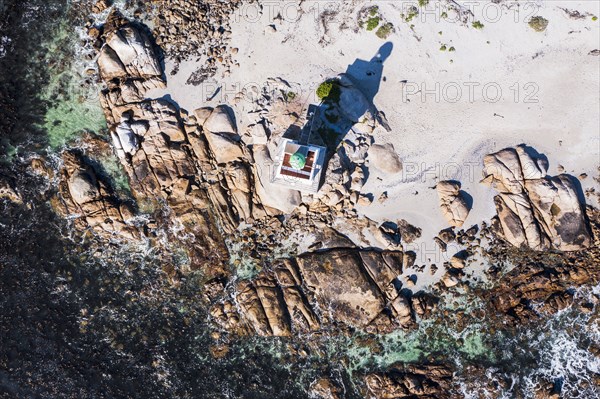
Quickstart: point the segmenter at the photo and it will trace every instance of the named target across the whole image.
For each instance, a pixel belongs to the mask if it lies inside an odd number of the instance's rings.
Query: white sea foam
[[[600,398],[600,387],[594,385],[593,376],[600,373],[600,359],[588,351],[591,344],[600,345],[600,326],[597,320],[599,306],[595,305],[594,311],[586,314],[575,308],[568,308],[553,315],[542,324],[519,331],[516,337],[506,339],[499,350],[504,367],[496,369],[491,368],[487,370],[489,380],[480,386],[464,377],[460,384],[463,395],[467,398],[485,398],[490,397],[513,398],[519,393],[526,398],[533,397],[540,388],[553,384],[560,390],[562,399],[587,399]],[[584,287],[575,292],[576,302],[586,302],[597,303],[600,295],[600,285],[593,287]],[[512,381],[509,387],[493,395],[486,391],[487,382],[500,379]]]

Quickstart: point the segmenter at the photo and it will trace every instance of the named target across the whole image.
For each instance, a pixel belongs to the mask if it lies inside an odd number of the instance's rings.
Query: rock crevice
[[[577,184],[571,176],[563,174],[553,177],[547,176],[547,162],[540,156],[536,155],[527,147],[522,145],[515,148],[508,148],[484,157],[484,182],[494,187],[500,193],[494,198],[504,238],[513,245],[519,247],[528,247],[535,250],[557,249],[567,251],[573,251],[589,247],[591,240],[591,235],[584,211],[584,204],[581,202]]]

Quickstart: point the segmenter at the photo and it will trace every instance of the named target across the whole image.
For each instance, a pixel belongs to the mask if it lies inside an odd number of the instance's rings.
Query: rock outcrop
[[[22,203],[22,199],[21,195],[17,192],[7,177],[2,176],[0,179],[0,200],[5,198],[10,201],[17,203]]]
[[[484,181],[500,192],[495,198],[496,207],[504,238],[516,247],[528,247],[535,250],[545,250],[553,248],[558,250],[571,251],[589,247],[591,239],[588,223],[585,217],[584,206],[580,199],[577,183],[571,176],[563,174],[553,177],[547,176],[547,162],[526,146],[522,145],[513,148],[507,148],[484,158]]]
[[[497,283],[492,290],[483,290],[480,294],[490,306],[489,316],[500,319],[499,324],[523,324],[537,320],[542,314],[553,314],[573,304],[577,297],[575,288],[585,286],[596,286],[600,281],[600,242],[597,238],[591,247],[579,251],[564,253],[522,250],[513,247],[506,243],[497,243],[488,250],[488,256],[493,259],[516,265],[514,269],[502,276],[490,275]],[[594,237],[600,235],[600,211],[588,207],[588,215]]]
[[[336,384],[329,378],[325,377],[321,377],[313,382],[310,387],[309,394],[311,398],[320,399],[341,399],[344,394],[344,389]]]
[[[178,0],[168,2],[156,1],[146,4],[151,5],[152,9],[148,16],[152,21],[153,31],[157,44],[163,48],[167,56],[175,62],[175,72],[178,68],[178,64],[187,58],[196,58],[207,57],[203,67],[190,76],[187,83],[196,85],[215,73],[219,67],[225,67],[226,72],[236,64],[234,56],[237,50],[231,49],[226,43],[231,36],[230,17],[235,10],[242,4],[242,0],[231,0],[224,2],[200,2],[193,0]]]
[[[70,219],[78,231],[84,232],[88,231],[105,238],[117,238],[138,239],[142,237],[141,230],[133,222],[134,210],[129,203],[121,201],[112,191],[108,183],[101,178],[79,153],[68,151],[63,153],[63,167],[61,171],[58,195],[52,199],[53,208],[64,216]]]
[[[263,335],[288,336],[294,334],[318,330],[331,325],[357,327],[370,332],[385,333],[397,328],[408,328],[414,325],[415,315],[424,316],[435,307],[435,299],[422,293],[409,297],[400,292],[401,283],[397,278],[402,272],[404,266],[410,262],[410,257],[398,251],[385,251],[381,252],[353,249],[336,249],[317,253],[307,253],[295,258],[277,261],[272,269],[261,273],[254,279],[240,282],[236,288],[235,300],[239,312],[232,311],[231,300],[215,305],[211,312],[215,321],[226,329],[244,329],[248,332]]]
[[[398,364],[392,366],[383,372],[370,374],[365,377],[367,391],[364,396],[369,399],[399,399],[403,398],[436,399],[452,398],[454,391],[453,373],[452,369],[444,365],[410,365]]]
[[[200,268],[209,271],[209,275],[228,274],[226,265],[228,254],[217,221],[216,213],[211,202],[215,193],[204,186],[202,167],[210,158],[204,137],[197,137],[193,141],[187,133],[197,132],[198,126],[183,117],[173,103],[162,99],[146,99],[146,92],[151,88],[163,86],[164,82],[158,56],[144,32],[116,15],[111,15],[104,29],[105,42],[100,51],[98,67],[107,87],[101,94],[101,100],[116,152],[129,178],[133,195],[140,201],[162,199],[170,211],[170,228],[165,229],[170,235],[183,228],[185,234],[178,233],[178,239],[189,255],[191,268]],[[239,198],[234,195],[226,198]]]
[[[263,219],[270,215],[280,213],[263,203],[257,188],[258,178],[252,154],[239,139],[234,121],[230,115],[231,110],[224,106],[219,106],[212,110],[205,121],[196,120],[195,125],[192,117],[184,116],[188,139],[197,167],[202,187],[206,190],[213,210],[223,231],[230,234],[243,222],[248,223]],[[199,115],[198,109],[194,115]],[[209,128],[215,131],[208,130],[207,123]]]
[[[368,151],[369,155],[368,157],[370,166],[373,166],[385,173],[394,174],[398,173],[402,171],[402,163],[397,153],[392,144],[373,144]]]
[[[260,177],[252,166],[253,157],[238,135],[233,111],[225,105],[199,109],[190,114],[165,99],[147,99],[146,93],[151,88],[163,86],[164,82],[158,56],[144,32],[122,18],[112,14],[104,29],[105,42],[101,49],[97,64],[108,88],[102,92],[101,99],[115,150],[128,175],[133,193],[137,200],[161,198],[170,211],[171,232],[183,228],[184,234],[177,236],[191,260],[191,267],[210,270],[213,275],[228,274],[228,253],[222,234],[232,235],[242,222],[250,223],[281,212],[268,206],[263,206],[257,193],[255,180]]]
[[[125,24],[118,29],[108,34],[98,57],[98,63],[100,75],[103,80],[108,81],[114,79],[128,79],[132,77],[138,78],[146,80],[154,78],[161,79],[163,72],[161,66],[153,48],[152,44],[147,35],[137,28],[130,24]]]
[[[469,214],[470,208],[465,198],[465,194],[460,189],[460,183],[452,181],[441,181],[436,186],[440,202],[440,207],[444,216],[450,225],[454,227],[461,227]]]
[[[286,229],[275,231],[275,237],[285,238],[299,227],[307,235],[315,230],[311,222],[332,222],[333,214],[347,221],[339,226],[353,231],[370,246],[385,249],[398,249],[400,240],[390,238],[375,222],[357,220],[355,206],[369,206],[373,200],[372,194],[361,192],[367,178],[365,161],[370,144],[367,133],[357,133],[357,144],[348,143],[338,150],[330,163],[331,171],[321,192],[313,198],[304,198],[300,192],[274,186],[270,181],[272,162],[269,153],[269,145],[256,145],[250,150],[239,135],[233,112],[228,106],[196,109],[191,115],[166,99],[147,99],[148,89],[164,85],[163,75],[158,58],[144,32],[124,19],[112,14],[104,29],[102,37],[105,41],[97,64],[107,87],[102,93],[101,100],[115,150],[129,178],[132,193],[137,200],[160,198],[168,211],[171,228],[167,225],[166,232],[183,231],[176,241],[183,244],[193,268],[207,268],[226,274],[228,255],[223,236],[240,241],[236,231],[242,224],[271,231],[273,226],[283,224],[273,216],[304,211],[306,217]],[[248,242],[239,244],[256,256],[262,244],[257,241],[253,246]],[[262,233],[252,235],[254,240],[263,237],[270,242],[275,238]],[[384,148],[383,158],[389,158],[389,148]]]
[[[97,13],[99,13],[105,10],[112,5],[112,0],[98,0],[95,4],[92,9],[92,12]]]

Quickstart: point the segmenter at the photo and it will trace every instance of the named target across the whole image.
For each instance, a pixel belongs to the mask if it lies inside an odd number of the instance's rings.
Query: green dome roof
[[[293,168],[297,170],[301,170],[305,167],[306,163],[306,156],[301,153],[297,152],[293,154],[292,154],[290,158],[289,162],[292,167]]]

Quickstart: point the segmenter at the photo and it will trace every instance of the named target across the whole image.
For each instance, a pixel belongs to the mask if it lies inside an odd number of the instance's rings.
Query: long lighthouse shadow
[[[391,42],[387,42],[380,47],[375,55],[368,61],[359,59],[355,59],[354,63],[348,66],[346,73],[357,87],[360,89],[367,99],[370,104],[372,104],[375,97],[379,90],[381,84],[385,62],[390,55],[393,49],[393,45]]]
[[[370,60],[357,59],[340,75],[325,82],[331,85],[330,93],[323,98],[320,104],[313,104],[308,109],[306,126],[300,130],[296,126],[289,129],[284,136],[302,141],[324,145],[328,150],[328,158],[335,152],[338,146],[348,134],[356,123],[368,120],[373,123],[378,123],[387,128],[386,124],[374,104],[375,97],[379,91],[383,79],[384,63],[389,57],[393,49],[393,43],[387,42],[381,46]],[[368,114],[372,118],[365,118]]]

